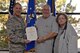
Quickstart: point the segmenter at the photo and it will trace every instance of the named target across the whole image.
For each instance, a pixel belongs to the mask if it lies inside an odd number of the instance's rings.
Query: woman
[[[24,47],[25,49],[24,45],[29,42],[26,38],[25,33],[25,29],[24,31],[25,26],[24,21],[21,16],[22,7],[21,4],[17,3],[15,3],[13,7],[13,15],[10,15],[7,22],[6,23],[7,31],[9,39],[9,53],[24,53]]]
[[[62,13],[59,13],[57,16],[56,20],[59,27],[58,30],[58,34],[55,41],[54,49],[54,53],[78,53],[77,48],[77,36],[78,38],[77,34],[74,29],[70,24],[69,22],[68,24],[68,19],[66,14]]]

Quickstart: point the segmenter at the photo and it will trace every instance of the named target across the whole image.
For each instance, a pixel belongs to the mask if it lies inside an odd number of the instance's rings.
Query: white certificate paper
[[[35,27],[34,26],[32,27],[28,27],[26,28],[26,32],[27,40],[31,41],[36,40],[37,40],[37,32]]]

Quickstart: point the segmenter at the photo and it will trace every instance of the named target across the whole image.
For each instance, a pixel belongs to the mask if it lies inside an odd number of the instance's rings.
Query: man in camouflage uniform
[[[9,16],[7,23],[6,21],[7,32],[9,39],[9,53],[24,53],[24,52],[25,46],[24,48],[25,43],[28,43],[28,40],[26,39],[25,32],[24,28],[25,28],[24,20],[22,19],[21,14],[22,6],[18,3],[16,3],[13,8],[13,15]]]

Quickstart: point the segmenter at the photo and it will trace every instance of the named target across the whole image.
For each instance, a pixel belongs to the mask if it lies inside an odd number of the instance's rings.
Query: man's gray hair
[[[44,4],[42,8],[46,7],[49,8],[50,13],[51,13],[51,9],[49,5],[47,4],[45,4],[45,6]]]

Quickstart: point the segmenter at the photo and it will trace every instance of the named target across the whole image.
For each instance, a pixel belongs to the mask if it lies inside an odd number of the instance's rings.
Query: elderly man
[[[36,24],[38,34],[38,38],[37,41],[35,49],[36,47],[36,53],[52,53],[53,41],[54,41],[53,38],[57,35],[58,31],[58,27],[56,22],[55,17],[50,15],[50,9],[49,4],[48,6],[47,4],[43,6],[42,12],[43,16],[37,20],[35,26]]]

